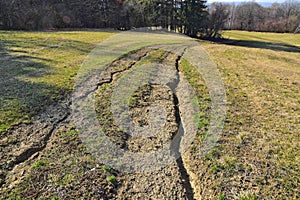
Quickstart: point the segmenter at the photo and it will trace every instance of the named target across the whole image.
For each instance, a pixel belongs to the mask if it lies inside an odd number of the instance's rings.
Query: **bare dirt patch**
[[[1,148],[6,152],[1,159],[1,165],[2,191],[5,198],[56,198],[65,199],[86,198],[109,199],[133,199],[146,198],[150,196],[154,199],[194,199],[194,192],[190,182],[190,178],[184,162],[181,158],[164,169],[159,171],[130,174],[116,171],[103,164],[99,163],[93,156],[88,153],[79,138],[71,119],[70,112],[70,104],[67,99],[60,104],[49,106],[49,110],[36,117],[31,123],[27,124],[22,123],[11,128],[4,132],[5,137],[1,140]],[[99,121],[106,135],[122,148],[134,152],[146,152],[162,148],[166,142],[174,138],[179,129],[180,115],[178,106],[178,100],[173,91],[167,85],[145,85],[139,88],[133,95],[130,104],[130,114],[135,124],[141,127],[151,124],[151,105],[162,105],[166,111],[166,122],[163,126],[163,130],[148,138],[136,138],[128,135],[118,128],[113,119],[110,109],[110,101],[112,93],[112,89],[123,73],[138,65],[155,60],[169,69],[160,69],[172,77],[175,87],[179,82],[179,74],[178,67],[181,57],[165,51],[145,48],[132,52],[113,62],[107,69],[99,82],[99,87],[97,93],[96,109]],[[172,152],[178,155],[179,152]]]

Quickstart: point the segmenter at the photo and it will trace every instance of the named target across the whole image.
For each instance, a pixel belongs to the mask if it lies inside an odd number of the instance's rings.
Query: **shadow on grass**
[[[209,40],[211,41],[222,44],[234,46],[238,46],[252,48],[265,49],[277,51],[292,52],[296,53],[300,53],[300,47],[292,45],[281,43],[276,43],[259,41],[247,40],[243,40],[225,39],[212,39],[214,40]]]
[[[0,129],[1,131],[1,126],[8,127],[13,124],[25,120],[30,119],[32,116],[37,115],[42,112],[50,105],[55,105],[60,100],[64,99],[71,91],[67,89],[62,85],[55,85],[47,83],[47,77],[51,77],[57,73],[51,64],[56,64],[56,60],[51,60],[40,58],[38,54],[28,52],[24,50],[15,50],[12,47],[18,46],[26,49],[27,44],[19,46],[17,42],[12,39],[7,40],[0,40]],[[87,46],[88,44],[81,42],[69,40],[68,41],[64,40],[63,50],[76,51],[76,54],[87,54],[88,50]],[[33,44],[36,44],[39,49],[48,45],[41,41],[37,42],[37,38]],[[51,38],[50,44],[52,45],[61,42],[56,38]],[[40,61],[48,61],[49,64],[45,64]],[[68,77],[69,73],[64,75]]]
[[[42,111],[46,105],[53,103],[53,99],[50,94],[54,91],[58,91],[62,89],[43,83],[26,80],[32,78],[37,78],[51,74],[51,67],[38,62],[36,57],[13,55],[21,51],[15,51],[5,47],[8,45],[14,45],[12,41],[10,41],[5,44],[0,44],[1,53],[0,58],[1,63],[0,66],[0,113],[1,111],[0,120],[0,126],[8,127],[14,123],[28,119]]]

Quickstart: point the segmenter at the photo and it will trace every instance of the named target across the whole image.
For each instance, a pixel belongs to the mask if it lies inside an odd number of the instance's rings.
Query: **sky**
[[[206,2],[210,3],[215,2],[243,2],[252,1],[250,0],[245,0],[247,1],[243,0],[209,0]],[[256,2],[260,2],[273,3],[278,2],[276,3],[281,3],[285,1],[286,0],[255,0]]]

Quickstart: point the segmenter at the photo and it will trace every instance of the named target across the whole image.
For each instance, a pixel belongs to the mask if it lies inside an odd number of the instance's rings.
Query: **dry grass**
[[[193,170],[199,177],[199,186],[202,192],[201,196],[205,199],[213,198],[242,199],[298,199],[300,195],[300,131],[300,56],[299,51],[300,35],[263,33],[254,33],[235,31],[225,32],[225,37],[229,37],[231,41],[220,43],[200,42],[218,66],[223,78],[227,93],[228,109],[228,114],[225,124],[223,135],[217,147],[204,159],[194,158]]]
[[[225,32],[225,36],[231,40],[222,43],[200,42],[216,63],[221,73],[226,88],[228,107],[228,114],[221,139],[216,147],[204,158],[200,158],[197,153],[208,124],[209,101],[205,83],[194,77],[199,75],[192,69],[186,61],[182,61],[180,69],[186,76],[188,80],[196,89],[203,113],[200,117],[199,127],[200,131],[188,155],[190,169],[198,178],[196,185],[202,199],[300,199],[300,132],[300,58],[299,54],[300,42],[300,35],[263,33],[252,33],[237,31]],[[84,58],[95,45],[111,35],[111,33],[97,32],[25,33],[21,32],[0,32],[1,66],[0,80],[4,82],[0,88],[0,131],[20,121],[24,122],[45,106],[62,98],[71,91],[76,73]],[[98,166],[93,157],[86,153],[73,127],[67,124],[61,130],[57,130],[48,146],[34,163],[24,163],[30,167],[30,174],[18,187],[7,191],[7,195],[3,199],[17,199],[23,197],[57,199],[61,189],[67,191],[66,198],[73,196],[89,198],[106,195],[104,198],[110,199],[117,190],[105,180],[113,175],[106,166]]]

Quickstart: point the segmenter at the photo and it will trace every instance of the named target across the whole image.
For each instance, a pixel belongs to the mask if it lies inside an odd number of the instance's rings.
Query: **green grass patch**
[[[72,91],[77,72],[88,53],[99,43],[113,35],[113,33],[105,32],[88,32],[84,31],[80,32],[28,32],[6,31],[0,31],[0,45],[1,53],[0,58],[1,62],[0,71],[0,80],[3,81],[0,85],[0,127],[8,128],[12,125],[29,119],[50,104],[64,98],[64,96]],[[4,131],[0,129],[0,132]]]
[[[237,199],[242,200],[258,200],[258,196],[257,195],[249,194],[245,194],[247,195],[242,195]]]
[[[44,160],[40,160],[36,162],[35,162],[32,167],[32,168],[30,169],[35,170],[41,167],[46,165],[48,162]]]
[[[100,168],[104,171],[109,172],[111,171],[111,168],[110,167],[106,165],[102,165]]]
[[[207,88],[204,81],[201,76],[201,75],[196,68],[189,63],[186,59],[182,59],[179,65],[179,70],[184,74],[184,78],[187,80],[194,90],[195,93],[197,98],[197,103],[199,107],[198,120],[197,118],[198,133],[197,133],[202,139],[206,136],[210,121],[209,119],[210,103],[210,96]]]
[[[66,136],[74,136],[78,134],[76,130],[69,130],[71,131],[64,132],[60,132],[61,135]]]
[[[7,129],[8,127],[9,126],[5,124],[1,124],[3,125],[0,125],[0,133]]]
[[[221,200],[226,200],[226,196],[223,194],[219,194],[218,199]]]
[[[108,177],[107,180],[108,182],[113,184],[117,183],[117,178],[113,175],[112,175]]]
[[[55,196],[50,199],[52,200],[59,200],[59,197],[57,196]]]
[[[282,43],[282,44],[291,45],[300,46],[300,36],[299,34],[281,33],[275,33],[257,32],[237,31],[225,31],[223,36],[226,38],[240,40],[246,40],[256,42],[254,41],[263,42]]]

